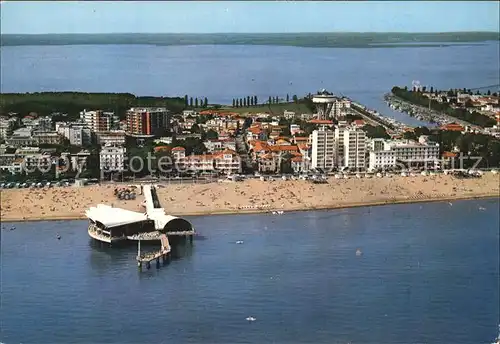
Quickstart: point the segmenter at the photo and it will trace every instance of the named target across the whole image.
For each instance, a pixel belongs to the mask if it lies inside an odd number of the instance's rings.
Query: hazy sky
[[[165,33],[262,32],[385,32],[389,31],[412,32],[481,31],[498,31],[500,6],[498,1],[483,2],[471,1],[453,2],[449,1],[437,2],[410,1],[330,2],[286,2],[236,1],[200,2],[194,1],[178,2],[120,1],[101,2],[87,1],[74,2],[16,1],[2,1],[0,6],[1,32],[5,34],[10,33],[121,33],[125,32],[144,33]]]

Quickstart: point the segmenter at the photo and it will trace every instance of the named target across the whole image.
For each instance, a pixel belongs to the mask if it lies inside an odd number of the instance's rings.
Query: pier
[[[168,238],[165,234],[161,234],[160,237],[161,247],[159,251],[141,253],[140,239],[138,242],[138,251],[136,259],[137,260],[138,268],[142,271],[142,265],[145,264],[148,271],[151,267],[151,262],[156,261],[156,267],[159,268],[161,263],[166,264],[170,257],[171,247]]]

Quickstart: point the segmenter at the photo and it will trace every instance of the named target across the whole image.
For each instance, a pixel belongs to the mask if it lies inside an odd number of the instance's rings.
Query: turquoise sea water
[[[310,212],[290,212],[280,216],[266,215],[202,216],[189,218],[202,236],[190,247],[178,249],[180,257],[164,267],[139,273],[135,263],[136,247],[108,248],[93,244],[87,236],[85,221],[18,223],[13,231],[7,223],[1,233],[1,268],[0,341],[6,343],[348,343],[456,343],[490,343],[496,335],[499,321],[499,199],[452,202],[412,204]],[[254,316],[257,321],[247,322],[247,316]],[[363,255],[355,255],[359,247]]]

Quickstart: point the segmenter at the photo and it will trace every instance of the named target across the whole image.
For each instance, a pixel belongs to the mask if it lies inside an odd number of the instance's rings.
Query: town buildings
[[[108,131],[100,132],[96,133],[96,135],[97,143],[102,146],[121,146],[125,145],[126,141],[126,136],[125,131],[119,130],[114,130],[112,131]]]
[[[393,140],[373,139],[371,150],[369,153],[369,169],[373,170],[378,169],[389,169],[396,168],[399,164],[405,169],[410,167],[425,166],[431,168],[435,168],[439,167],[439,144],[428,141],[425,136],[421,136],[418,141],[406,140]]]
[[[319,169],[325,171],[331,171],[336,165],[336,146],[335,135],[334,131],[322,127],[318,130],[314,130],[311,135],[311,145],[312,149],[311,158],[311,163],[310,165],[312,169]]]
[[[365,170],[366,166],[366,161],[365,157],[366,153],[366,136],[364,131],[359,128],[355,127],[348,127],[344,129],[343,140],[343,152],[344,160],[342,166],[343,168],[347,168],[352,171],[360,171]]]
[[[144,135],[151,136],[160,136],[164,134],[169,127],[169,114],[166,108],[140,107],[142,108],[132,108],[127,111],[127,130],[128,134],[140,136]]]
[[[112,112],[105,112],[101,110],[89,111],[83,110],[80,114],[81,121],[93,132],[107,131],[119,128],[119,117]]]
[[[83,123],[78,123],[56,122],[56,132],[67,139],[68,139],[71,145],[80,146],[84,146],[92,144],[92,130]]]
[[[102,147],[99,155],[100,161],[100,170],[107,172],[123,172],[125,169],[126,151],[126,147],[105,146]]]
[[[2,117],[4,116],[0,117],[0,140],[4,139],[12,135],[14,129],[18,122],[18,119],[14,117]]]

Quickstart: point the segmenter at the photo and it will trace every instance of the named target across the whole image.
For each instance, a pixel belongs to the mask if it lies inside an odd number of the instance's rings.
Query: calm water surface
[[[423,123],[388,108],[383,100],[383,94],[389,92],[393,85],[411,85],[413,80],[442,89],[457,88],[471,88],[499,84],[499,42],[486,42],[481,45],[438,47],[348,48],[315,48],[260,46],[172,46],[120,45],[47,46],[0,47],[1,67],[1,92],[79,91],[94,92],[129,92],[138,95],[189,95],[195,97],[208,97],[209,101],[231,105],[232,99],[255,95],[262,101],[270,96],[302,95],[324,88],[336,93],[346,95],[382,113],[411,124]]]
[[[1,233],[1,304],[0,341],[7,343],[346,343],[437,343],[490,343],[496,335],[499,319],[499,200],[477,200],[457,202],[386,206],[328,211],[287,213],[282,216],[256,215],[194,217],[190,219],[206,240],[196,240],[191,249],[184,249],[180,258],[161,268],[138,273],[134,258],[137,250],[133,247],[114,249],[92,245],[87,236],[85,221],[27,223],[16,225],[16,230],[3,229]],[[249,315],[258,319],[251,323],[245,320]],[[356,248],[362,249],[363,256],[356,256]],[[243,240],[245,244],[235,245],[236,240]],[[62,240],[55,239],[59,232]]]

